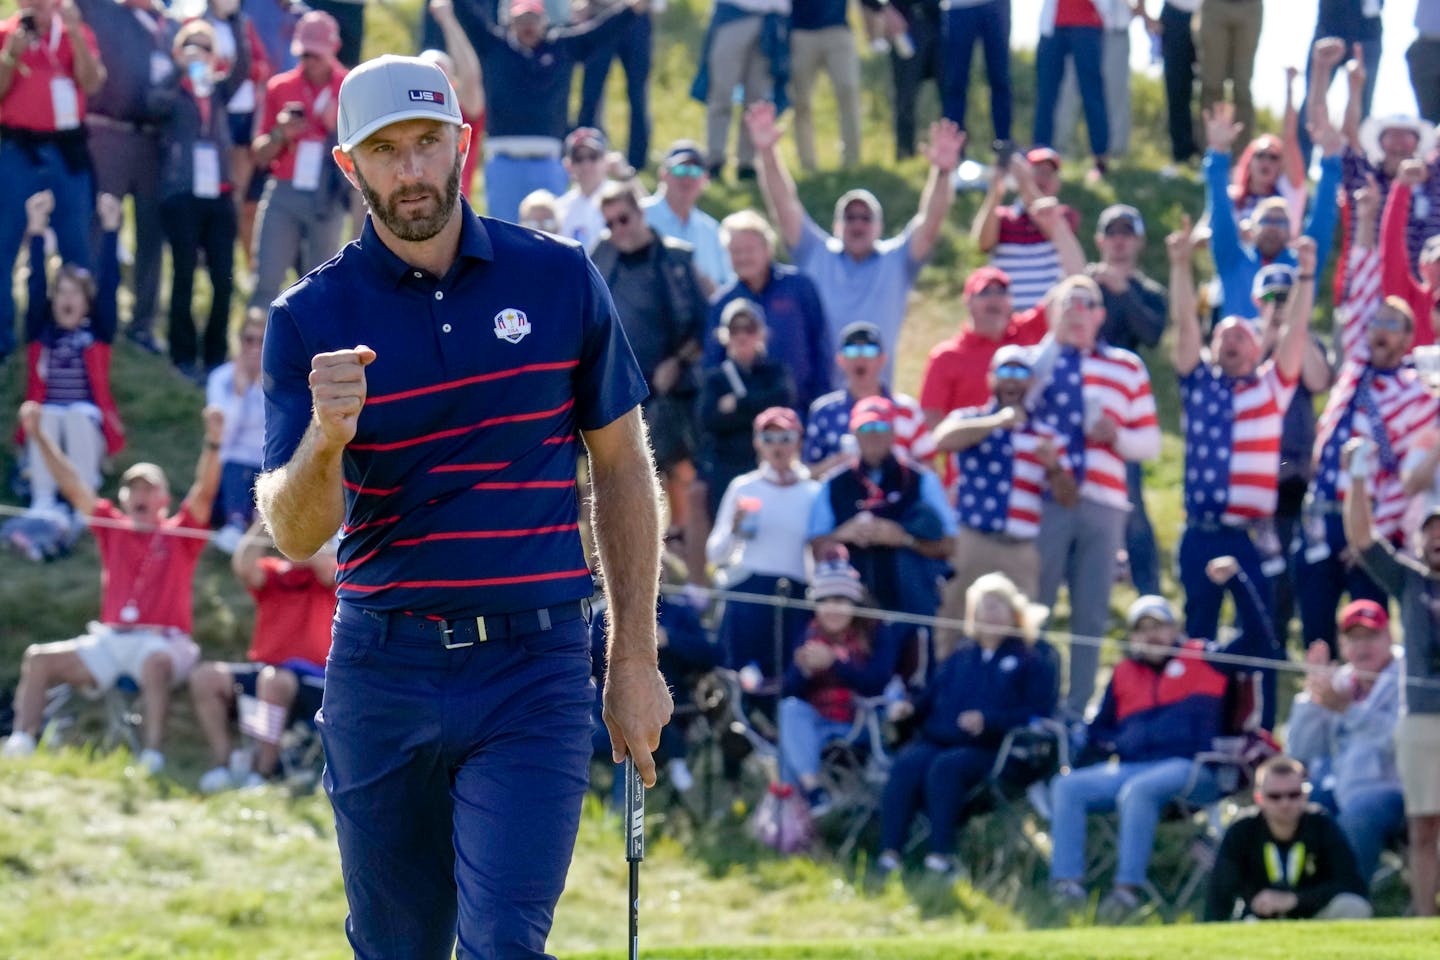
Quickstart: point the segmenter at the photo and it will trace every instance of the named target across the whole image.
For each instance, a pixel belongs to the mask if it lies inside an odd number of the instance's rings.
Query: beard
[[[357,163],[354,169],[363,196],[373,216],[400,240],[408,242],[424,242],[436,236],[447,224],[455,211],[458,201],[463,158],[457,157],[442,189],[438,191],[426,182],[395,190],[388,198],[382,198],[363,176]],[[401,214],[399,208],[400,202],[428,197],[435,201],[435,209],[431,213],[419,216]]]

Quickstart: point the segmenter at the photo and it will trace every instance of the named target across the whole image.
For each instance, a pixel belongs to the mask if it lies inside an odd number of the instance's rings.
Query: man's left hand
[[[670,720],[674,707],[668,685],[654,662],[641,656],[608,661],[602,700],[602,715],[611,740],[613,761],[620,763],[628,756],[632,757],[645,785],[652,788],[656,782],[656,766],[653,753],[658,748],[661,729]]]

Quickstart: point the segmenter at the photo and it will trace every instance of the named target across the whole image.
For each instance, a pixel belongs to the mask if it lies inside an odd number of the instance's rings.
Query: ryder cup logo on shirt
[[[446,98],[444,93],[440,91],[411,89],[408,92],[409,101],[433,103],[440,105],[446,104]]]
[[[515,308],[507,308],[496,315],[494,319],[495,334],[498,339],[502,339],[513,344],[518,342],[531,332],[531,325],[525,313]]]

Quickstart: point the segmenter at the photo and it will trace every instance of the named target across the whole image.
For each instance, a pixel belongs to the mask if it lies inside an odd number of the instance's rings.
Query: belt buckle
[[[467,648],[472,646],[477,642],[486,642],[488,637],[483,615],[474,617],[477,633],[477,639],[457,642],[454,641],[454,629],[450,621],[444,621],[442,647],[447,650],[454,650]]]

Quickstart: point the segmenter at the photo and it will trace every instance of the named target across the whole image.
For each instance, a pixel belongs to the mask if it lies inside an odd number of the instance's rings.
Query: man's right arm
[[[335,532],[344,520],[345,504],[342,483],[342,458],[346,445],[353,439],[366,394],[365,367],[375,359],[374,351],[363,345],[351,349],[319,354],[311,360],[310,386],[313,402],[313,415],[295,452],[284,466],[266,473],[257,480],[257,504],[280,551],[294,561],[310,558]]]

